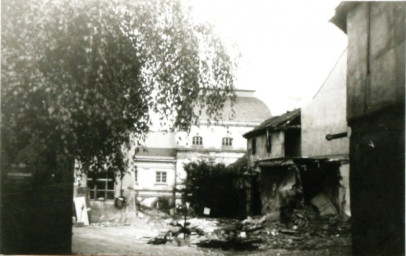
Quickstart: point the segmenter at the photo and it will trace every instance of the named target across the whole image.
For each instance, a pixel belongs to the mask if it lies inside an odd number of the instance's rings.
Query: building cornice
[[[169,163],[176,163],[176,158],[174,157],[167,158],[163,157],[137,157],[133,160],[136,162],[152,162]]]
[[[199,126],[204,126],[213,127],[217,126],[218,127],[248,127],[253,128],[260,124],[262,122],[249,122],[229,121],[213,122],[209,122],[205,119],[201,119],[203,120],[199,120],[199,125],[197,126],[192,126],[199,128]]]
[[[175,149],[176,152],[190,152],[209,153],[246,153],[246,150],[242,149],[222,148],[224,149],[208,148],[198,148],[200,147],[186,148],[180,147]]]

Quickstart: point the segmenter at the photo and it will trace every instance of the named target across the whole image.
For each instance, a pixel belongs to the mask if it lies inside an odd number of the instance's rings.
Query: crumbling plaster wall
[[[294,168],[289,168],[282,167],[278,168],[262,168],[261,172],[260,181],[260,192],[262,207],[262,214],[266,214],[273,213],[279,214],[281,206],[283,206],[283,197],[287,192],[292,190],[297,181]]]
[[[277,166],[262,166],[258,182],[262,208],[262,214],[270,214],[278,219],[280,217],[281,221],[295,210],[303,210],[313,205],[315,210],[322,216],[326,216],[331,214],[343,216],[344,213],[348,218],[350,216],[348,182],[349,169],[347,164],[342,165],[338,162],[321,162],[315,161],[307,163],[290,163],[286,162]]]
[[[285,134],[283,131],[271,132],[271,152],[267,151],[266,143],[267,139],[266,134],[261,135],[251,138],[247,139],[247,151],[249,154],[249,163],[250,167],[255,167],[255,161],[263,159],[272,158],[281,158],[285,156],[285,150],[284,146],[285,142]],[[256,141],[256,150],[255,154],[252,154],[252,141],[254,138]]]
[[[349,164],[344,164],[340,166],[340,174],[341,178],[339,182],[340,187],[339,188],[339,196],[340,210],[340,214],[347,216],[351,216],[350,197],[350,193],[349,174],[350,168]]]

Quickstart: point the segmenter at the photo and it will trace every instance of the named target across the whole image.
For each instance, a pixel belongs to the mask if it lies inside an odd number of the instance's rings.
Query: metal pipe
[[[347,137],[348,133],[346,132],[341,132],[343,133],[331,134],[327,134],[326,136],[326,140],[331,141],[329,140],[337,139],[345,137]]]

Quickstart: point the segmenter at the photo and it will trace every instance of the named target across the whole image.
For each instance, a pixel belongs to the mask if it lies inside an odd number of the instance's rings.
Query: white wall
[[[145,142],[143,143],[148,149],[148,147],[153,148],[175,148],[176,146],[175,135],[177,135],[173,132],[153,131],[152,131],[147,134]]]
[[[162,190],[172,190],[175,180],[175,163],[147,162],[137,162],[137,168],[138,174],[137,178],[136,189],[141,189],[141,190],[145,189]],[[167,180],[164,184],[156,182],[156,171],[163,171],[167,173]]]
[[[317,94],[310,103],[303,107],[301,112],[302,150],[302,155],[309,157],[323,156],[327,157],[337,155],[349,154],[349,142],[348,138],[342,138],[329,141],[325,138],[327,134],[333,134],[347,131],[346,112],[346,65],[347,55],[345,51],[340,58],[327,79]]]
[[[247,147],[246,139],[242,135],[253,129],[259,123],[248,126],[241,126],[201,125],[200,127],[192,126],[190,133],[182,132],[178,132],[176,135],[177,148],[178,148],[176,169],[177,173],[177,184],[182,183],[186,177],[186,174],[183,168],[184,164],[194,161],[205,159],[206,160],[212,160],[216,163],[223,163],[226,165],[233,163],[245,154]],[[233,142],[231,147],[222,147],[222,139],[225,137],[232,137]],[[203,137],[203,145],[201,146],[192,145],[194,135]]]
[[[242,135],[247,132],[253,129],[254,126],[229,126],[229,127],[217,125],[208,126],[206,125],[202,125],[199,127],[193,126],[189,134],[185,132],[177,132],[176,137],[177,146],[183,148],[197,148],[191,144],[194,136],[201,136],[203,139],[203,143],[202,147],[206,149],[225,149],[222,146],[222,139],[225,137],[229,137],[233,138],[233,143],[232,147],[226,147],[226,149],[242,150],[246,150],[246,141]]]

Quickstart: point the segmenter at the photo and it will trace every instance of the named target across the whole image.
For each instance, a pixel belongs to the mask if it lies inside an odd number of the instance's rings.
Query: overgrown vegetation
[[[185,165],[184,169],[187,173],[187,191],[188,195],[187,199],[193,209],[195,214],[202,216],[205,207],[210,209],[210,217],[239,217],[243,215],[245,204],[245,197],[242,190],[239,186],[239,183],[241,175],[236,168],[228,168],[223,164],[200,160],[201,161],[192,162]]]

